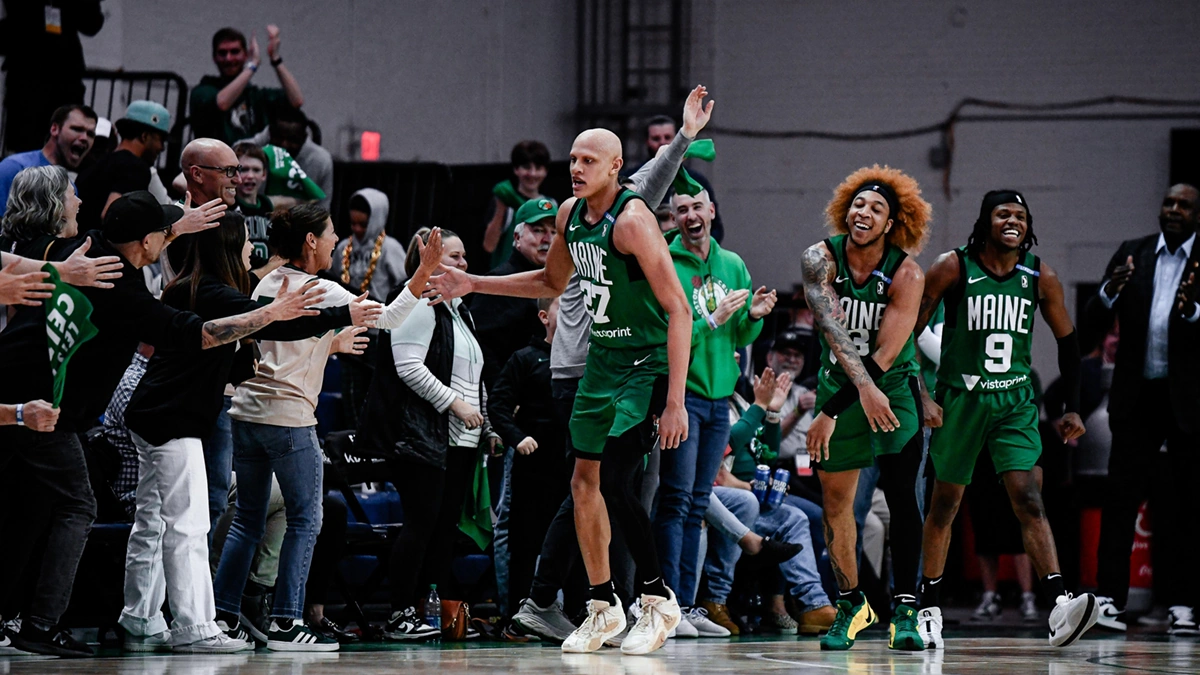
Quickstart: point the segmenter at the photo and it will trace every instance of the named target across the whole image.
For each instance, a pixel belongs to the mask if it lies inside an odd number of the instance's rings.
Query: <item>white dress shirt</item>
[[[1164,236],[1160,233],[1155,251],[1157,259],[1154,276],[1152,301],[1150,310],[1143,377],[1147,379],[1160,379],[1168,376],[1168,341],[1170,317],[1175,307],[1177,292],[1196,237],[1195,233],[1172,253],[1168,250]],[[1111,308],[1120,294],[1110,299],[1103,291],[1105,284],[1101,285],[1100,298],[1107,307]],[[1200,316],[1200,309],[1194,306],[1186,320],[1194,323]]]

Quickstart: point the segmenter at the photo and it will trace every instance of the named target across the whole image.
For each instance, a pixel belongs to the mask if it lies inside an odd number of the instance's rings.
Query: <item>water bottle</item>
[[[431,627],[440,630],[442,613],[441,602],[436,590],[436,584],[430,585],[430,591],[425,602],[424,613],[425,622]]]

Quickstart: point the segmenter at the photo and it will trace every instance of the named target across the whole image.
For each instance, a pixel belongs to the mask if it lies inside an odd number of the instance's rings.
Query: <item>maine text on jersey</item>
[[[967,327],[968,331],[983,330],[994,330],[1013,331],[1023,334],[1027,334],[1031,325],[1030,314],[1033,304],[1031,300],[1014,296],[989,294],[987,295],[967,297]]]
[[[863,329],[874,331],[879,331],[887,303],[872,303],[849,297],[843,297],[839,300],[846,317],[845,326],[848,330]]]

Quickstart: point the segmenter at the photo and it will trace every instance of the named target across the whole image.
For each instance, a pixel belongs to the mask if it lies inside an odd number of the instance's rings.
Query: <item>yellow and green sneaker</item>
[[[917,621],[917,610],[905,604],[898,604],[891,620],[888,645],[891,650],[923,651],[925,647],[924,642],[918,630]]]
[[[876,623],[877,617],[863,595],[859,594],[860,604],[853,606],[849,600],[838,600],[836,604],[838,614],[828,632],[820,640],[821,650],[847,650],[852,647],[859,632]]]

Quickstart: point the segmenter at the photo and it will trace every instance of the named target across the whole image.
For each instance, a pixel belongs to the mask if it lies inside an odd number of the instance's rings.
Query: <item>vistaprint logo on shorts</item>
[[[963,374],[962,377],[965,385],[968,391],[973,391],[978,385],[981,390],[1004,390],[1029,381],[1029,376],[1023,374],[1012,378],[1001,380],[991,380],[981,381],[981,376]]]
[[[593,337],[602,338],[621,338],[632,337],[632,333],[631,328],[627,327],[622,328],[602,330],[592,329],[591,333]]]

